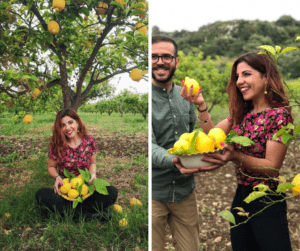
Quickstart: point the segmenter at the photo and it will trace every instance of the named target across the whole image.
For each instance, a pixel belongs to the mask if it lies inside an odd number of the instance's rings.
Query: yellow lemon
[[[125,3],[123,0],[114,0],[117,2],[121,4],[125,7],[126,4]]]
[[[209,137],[205,135],[206,136],[202,136],[202,134],[199,138],[199,135],[196,140],[196,150],[201,153],[211,152],[214,151],[214,141]]]
[[[181,148],[183,150],[187,150],[189,148],[190,144],[188,141],[184,140],[177,140],[174,145],[173,147],[175,151],[176,151]]]
[[[186,77],[185,80],[185,85],[187,86],[185,91],[187,94],[191,86],[193,86],[192,96],[195,95],[198,91],[200,87],[196,80],[192,79],[191,79],[188,77]]]
[[[130,76],[132,80],[139,82],[142,78],[142,71],[136,68],[134,69],[130,72]]]
[[[40,94],[40,90],[36,88],[35,88],[34,92],[32,94],[33,98],[37,98]]]
[[[124,212],[123,211],[121,206],[116,204],[114,204],[113,207],[113,211],[120,213]]]
[[[53,0],[53,1],[52,5],[55,10],[58,11],[63,10],[65,7],[65,0]]]
[[[119,226],[122,227],[128,227],[128,222],[126,218],[124,218],[119,221]]]
[[[142,205],[142,202],[139,200],[135,198],[131,198],[129,202],[130,205],[133,206],[137,206],[135,205],[140,206]]]
[[[106,12],[108,8],[108,5],[105,3],[101,2],[98,6],[97,9],[97,13],[100,15],[104,15]]]
[[[294,178],[292,182],[293,183],[300,186],[300,173],[298,174],[294,177]]]
[[[28,115],[25,115],[23,119],[24,123],[28,124],[32,123],[33,119],[33,118],[30,114],[26,114]]]
[[[81,195],[83,195],[84,196],[88,194],[89,190],[87,185],[83,184],[82,187]]]
[[[59,26],[57,22],[55,21],[50,21],[48,25],[48,29],[50,33],[55,34],[57,34],[59,31]]]
[[[69,183],[68,183],[64,184],[64,185],[60,187],[60,191],[64,194],[68,194],[68,193],[71,189],[71,184]]]
[[[300,195],[300,186],[296,186],[298,187],[293,187],[292,190],[293,196],[298,195]]]
[[[137,23],[135,26],[135,29],[139,29],[138,30],[146,35],[147,31],[147,26],[145,24],[141,23]]]
[[[63,181],[63,184],[69,184],[70,183],[68,178],[65,178],[61,181]]]
[[[84,180],[81,174],[78,176],[76,177],[79,178],[83,181],[84,181]]]
[[[78,191],[75,189],[70,189],[68,193],[68,197],[73,198],[74,199],[78,197],[79,195]]]
[[[209,137],[214,140],[215,144],[215,147],[219,149],[220,149],[224,148],[220,145],[220,143],[224,143],[226,136],[225,132],[222,129],[218,128],[214,128],[209,131],[208,136]]]
[[[73,178],[70,183],[71,183],[73,189],[76,189],[77,185],[80,186],[83,182],[83,180],[77,177],[75,178]]]

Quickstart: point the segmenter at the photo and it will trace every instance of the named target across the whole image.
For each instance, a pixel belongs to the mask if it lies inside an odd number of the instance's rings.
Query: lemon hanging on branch
[[[52,34],[57,34],[59,31],[60,30],[59,25],[56,21],[50,21],[48,25],[48,31]]]
[[[135,26],[135,30],[138,30],[146,35],[147,31],[147,26],[145,24],[141,23],[137,23]]]
[[[100,2],[97,8],[97,13],[100,15],[104,15],[108,9],[108,5],[105,3],[101,2],[101,4]]]
[[[53,0],[52,5],[53,7],[56,11],[60,11],[64,9],[65,7],[65,0]]]
[[[33,98],[37,98],[40,94],[40,90],[36,88],[35,88],[34,92],[32,94]]]
[[[115,2],[117,2],[121,4],[125,7],[126,4],[125,3],[123,0],[115,0]]]

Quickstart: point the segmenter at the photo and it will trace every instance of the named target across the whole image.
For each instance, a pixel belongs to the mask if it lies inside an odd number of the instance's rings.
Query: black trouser
[[[95,191],[92,195],[84,200],[83,203],[78,203],[78,204],[75,210],[75,214],[81,212],[83,215],[96,213],[98,209],[100,211],[115,203],[118,195],[118,192],[116,188],[112,186],[108,186],[107,188],[109,195],[104,195],[99,193]],[[65,211],[72,209],[73,201],[69,201],[58,195],[54,193],[54,188],[40,188],[36,194],[36,198],[37,202],[41,205],[42,213],[47,213],[47,211],[55,212],[56,211],[60,213],[63,217]],[[46,206],[49,210],[45,209]]]
[[[287,217],[287,206],[286,201],[282,202],[279,202],[271,206],[252,218],[248,222],[237,227],[232,228],[230,232],[231,234],[231,240],[233,251],[292,251],[290,241]],[[259,198],[253,201],[248,204],[243,201],[253,190],[253,187],[241,185],[239,184],[233,201],[231,210],[236,220],[236,224],[243,222],[247,219],[247,217],[238,215],[239,211],[232,208],[238,207],[242,207],[245,211],[250,213],[250,216],[259,211],[267,205],[262,200],[269,201],[266,197]],[[271,196],[272,201],[282,199],[280,196]]]

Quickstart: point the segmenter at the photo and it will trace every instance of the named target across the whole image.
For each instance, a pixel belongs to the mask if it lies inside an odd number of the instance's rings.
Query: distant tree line
[[[185,30],[170,32],[164,32],[159,30],[159,27],[155,26],[152,29],[152,35],[166,35],[173,38],[178,44],[179,50],[183,51],[185,55],[192,53],[198,53],[199,49],[203,54],[203,58],[206,59],[209,55],[213,60],[217,56],[233,58],[250,51],[255,51],[259,45],[269,45],[273,46],[277,45],[282,47],[291,46],[300,47],[300,41],[295,42],[295,38],[300,35],[300,22],[289,16],[286,15],[281,17],[275,22],[259,21],[236,20],[223,22],[219,21],[199,28],[197,32],[190,32]],[[300,49],[289,53],[284,54],[280,59],[279,69],[285,78],[291,79],[300,78]]]

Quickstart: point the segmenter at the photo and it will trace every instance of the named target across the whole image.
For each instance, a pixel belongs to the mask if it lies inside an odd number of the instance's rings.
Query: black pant
[[[292,251],[290,241],[287,217],[287,208],[286,201],[282,202],[279,202],[271,206],[252,218],[248,222],[237,227],[232,228],[230,232],[231,234],[231,240],[233,251]],[[261,201],[270,201],[265,197],[258,198],[248,204],[243,201],[253,190],[253,187],[241,185],[239,184],[233,201],[231,210],[236,220],[236,224],[243,222],[247,219],[245,216],[241,216],[237,214],[239,211],[232,208],[238,207],[242,207],[245,211],[250,213],[250,216],[259,211],[267,205]],[[271,196],[271,200],[278,200],[283,197],[275,196]]]
[[[97,210],[101,211],[111,205],[115,203],[118,195],[118,192],[116,188],[112,186],[108,186],[107,188],[109,195],[104,195],[99,193],[95,191],[92,195],[84,200],[83,203],[78,203],[74,213],[82,213],[83,215],[97,213]],[[63,216],[64,212],[72,209],[73,201],[69,201],[58,195],[54,193],[54,188],[42,188],[37,191],[35,196],[37,201],[41,206],[42,213],[47,214],[47,211],[55,212],[56,211]]]

